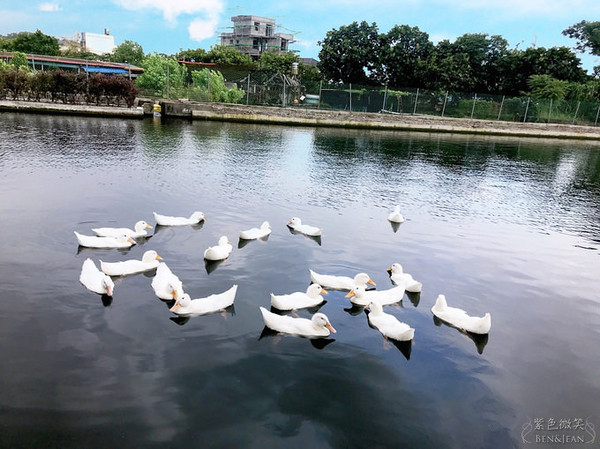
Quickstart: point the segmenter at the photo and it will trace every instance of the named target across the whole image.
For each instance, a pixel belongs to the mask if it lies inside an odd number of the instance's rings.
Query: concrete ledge
[[[508,122],[487,120],[451,118],[423,115],[371,113],[319,110],[314,109],[232,105],[207,103],[195,106],[191,112],[192,118],[198,120],[210,120],[293,126],[315,126],[362,129],[397,130],[418,132],[468,134],[525,137],[570,139],[600,141],[600,127],[557,124]]]
[[[39,102],[0,100],[0,111],[54,114],[90,116],[112,117],[143,118],[144,114],[142,108],[133,107],[131,108],[121,107],[63,104]]]

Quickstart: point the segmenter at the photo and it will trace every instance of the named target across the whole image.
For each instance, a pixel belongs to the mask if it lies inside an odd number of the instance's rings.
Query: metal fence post
[[[470,118],[473,119],[474,111],[477,98],[477,97],[476,93],[474,96],[472,109],[471,116]]]
[[[530,97],[528,97],[528,99],[526,107],[524,116],[523,123],[527,122],[526,121],[528,110],[528,109],[530,102]]]
[[[353,84],[349,83],[349,110],[352,111],[352,85]]]
[[[382,110],[385,110],[386,108],[387,92],[387,83],[385,86],[384,94],[383,105]]]
[[[319,97],[317,107],[317,109],[320,109],[321,100],[322,92],[322,79],[320,82],[319,93]]]
[[[446,91],[444,100],[444,104],[443,105],[441,117],[444,117],[445,110],[447,102],[448,95],[448,91]]]
[[[247,90],[246,101],[246,105],[250,104],[249,103],[249,99],[250,83],[250,77],[251,73],[249,71],[248,75]]]
[[[578,101],[575,113],[573,119],[572,124],[574,124],[576,119],[577,114],[580,106],[580,101]]]
[[[547,123],[550,123],[551,112],[552,110],[553,99],[551,97],[550,100],[549,110],[548,114]]]
[[[595,127],[598,123],[598,119],[600,115],[600,105],[599,105],[596,116],[594,125]]]
[[[419,92],[419,88],[417,88],[416,96],[415,98],[415,102],[413,110],[413,115],[417,114],[416,113],[418,101]]]
[[[503,95],[501,103],[500,108],[498,115],[498,119],[497,120],[499,121],[501,117],[501,113],[503,108],[503,104],[505,99],[505,96]]]
[[[284,76],[283,79],[283,97],[282,106],[285,107],[286,103],[286,81]]]

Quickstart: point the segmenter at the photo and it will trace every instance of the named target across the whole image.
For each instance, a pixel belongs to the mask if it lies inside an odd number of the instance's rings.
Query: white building
[[[114,50],[115,46],[114,41],[114,37],[109,34],[109,30],[105,29],[103,34],[98,34],[86,32],[81,32],[81,48],[86,51],[101,55],[103,54],[110,53]]]

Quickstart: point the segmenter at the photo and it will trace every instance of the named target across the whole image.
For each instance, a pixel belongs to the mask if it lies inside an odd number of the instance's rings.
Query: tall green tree
[[[273,52],[263,52],[260,57],[259,64],[260,69],[272,73],[280,73],[288,75],[291,75],[292,71],[292,63],[299,63],[300,57],[292,52],[277,53]]]
[[[136,87],[149,90],[155,93],[165,94],[168,86],[170,93],[174,92],[183,87],[187,74],[186,68],[181,66],[174,57],[167,57],[157,53],[145,57],[140,66],[145,70],[143,74],[136,79]]]
[[[18,33],[16,37],[12,41],[12,46],[11,51],[17,51],[25,53],[30,53],[44,55],[51,55],[56,56],[60,55],[60,46],[57,38],[44,34],[39,29],[34,32],[35,33],[25,32]]]
[[[227,65],[252,65],[252,60],[250,56],[240,51],[228,46],[216,45],[217,46],[212,46],[206,55],[206,60],[201,62],[208,62]]]
[[[145,55],[144,54],[142,46],[139,43],[128,40],[125,40],[122,44],[118,45],[109,56],[109,60],[113,62],[124,63],[128,63],[137,66],[141,65]]]
[[[428,62],[434,50],[434,45],[429,39],[429,35],[418,28],[405,25],[400,26],[396,25],[389,31],[381,36],[381,50],[376,72],[379,83],[388,83],[393,86],[412,87],[423,87],[424,75]]]
[[[352,24],[328,31],[324,40],[319,42],[322,48],[319,53],[319,61],[318,66],[325,79],[337,82],[367,84],[371,82],[373,73],[378,66],[381,46],[381,40],[376,23],[368,24],[365,20],[360,23],[354,22]]]
[[[176,55],[178,60],[181,60],[193,62],[207,62],[207,51],[201,48],[197,49],[190,49],[181,51]]]
[[[600,21],[596,21],[590,22],[583,20],[582,21],[573,25],[562,31],[562,34],[571,38],[576,39],[577,42],[575,47],[578,51],[583,52],[589,51],[592,55],[600,55]]]

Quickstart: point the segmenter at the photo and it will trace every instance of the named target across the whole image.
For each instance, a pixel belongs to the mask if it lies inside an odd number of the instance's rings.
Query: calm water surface
[[[0,119],[0,447],[89,448],[124,447],[301,448],[490,448],[545,447],[535,437],[559,435],[578,439],[573,447],[591,447],[600,418],[600,145],[552,140],[514,140],[443,135],[257,126],[201,122],[128,121],[2,113]],[[366,313],[352,308],[342,292],[331,291],[322,309],[339,332],[319,345],[303,338],[265,334],[258,306],[269,306],[269,294],[306,290],[310,270],[347,276],[365,270],[382,290],[392,285],[385,269],[396,261],[423,284],[423,291],[385,309],[416,329],[413,345],[396,347],[368,325]],[[78,281],[84,259],[116,261],[140,257],[147,249],[156,249],[193,298],[239,286],[234,306],[224,313],[178,320],[154,294],[150,285],[153,273],[117,278],[113,300],[87,291]],[[187,216],[198,209],[208,217],[203,227],[154,228],[152,237],[126,251],[79,249],[73,231],[89,234],[94,226],[132,227],[141,218],[154,225],[152,212]],[[434,320],[430,309],[441,292],[451,304],[475,315],[492,314],[492,330],[487,338],[473,338]],[[201,254],[225,234],[235,246],[229,258],[217,266],[206,266]],[[324,229],[321,242],[291,233],[285,224],[293,215]],[[259,225],[267,219],[274,229],[268,240],[238,245],[238,231]],[[395,230],[385,218],[398,203],[407,221]],[[301,310],[298,315],[308,316],[315,310]]]

